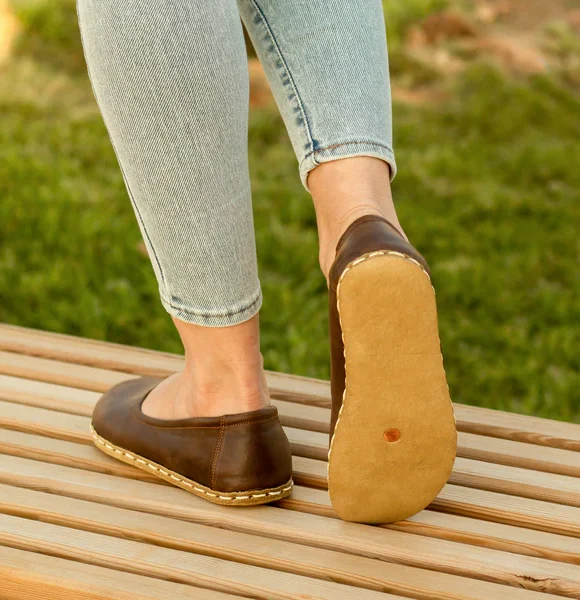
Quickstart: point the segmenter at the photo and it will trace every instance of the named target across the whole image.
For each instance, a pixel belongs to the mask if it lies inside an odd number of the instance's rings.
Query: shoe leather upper
[[[156,419],[142,413],[141,405],[147,395],[162,379],[152,377],[145,377],[125,381],[115,386],[102,396],[94,410],[92,423],[96,433],[113,444],[159,464],[213,490],[225,492],[247,491],[277,487],[289,481],[292,475],[291,453],[289,443],[279,421],[277,408],[273,406],[250,412],[222,416],[169,420]]]
[[[331,364],[331,396],[332,402],[331,411],[330,440],[332,437],[340,409],[342,404],[345,387],[345,367],[344,348],[337,304],[337,287],[341,276],[347,266],[362,255],[379,250],[397,251],[414,259],[429,273],[429,268],[425,260],[402,236],[397,229],[385,219],[377,215],[365,215],[354,221],[344,232],[337,245],[335,258],[329,273],[329,329]]]

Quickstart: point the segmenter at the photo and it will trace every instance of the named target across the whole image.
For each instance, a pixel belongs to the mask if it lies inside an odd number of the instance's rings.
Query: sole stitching
[[[263,498],[272,495],[280,495],[293,489],[293,481],[290,481],[290,484],[280,490],[264,493],[245,495],[232,495],[226,496],[215,494],[195,486],[185,478],[179,477],[162,469],[157,467],[151,463],[125,451],[119,450],[104,440],[95,430],[91,424],[90,428],[92,433],[93,439],[97,444],[103,446],[116,453],[126,457],[135,463],[143,464],[155,471],[157,471],[174,480],[193,489],[198,494],[202,493],[211,497],[230,501],[233,503],[238,500],[246,500],[254,498]]]
[[[403,253],[395,251],[383,251],[379,250],[365,254],[354,260],[347,265],[341,274],[336,288],[337,308],[343,346],[343,352],[345,363],[345,386],[341,404],[329,446],[327,468],[327,481],[330,496],[330,460],[335,437],[339,425],[342,412],[346,402],[347,379],[346,364],[346,348],[340,312],[340,286],[347,272],[357,265],[371,258],[379,256],[396,256],[404,259],[418,266],[431,283],[431,279],[430,275],[418,261],[411,257]],[[436,289],[431,284],[434,294]],[[453,410],[454,420],[456,424],[456,418]]]

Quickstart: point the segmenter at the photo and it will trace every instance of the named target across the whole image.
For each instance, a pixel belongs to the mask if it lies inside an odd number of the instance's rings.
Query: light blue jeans
[[[161,301],[168,312],[180,320],[206,326],[228,326],[250,319],[261,307],[262,296],[258,277],[247,152],[249,80],[242,19],[266,73],[297,157],[301,181],[308,191],[308,173],[320,163],[352,156],[374,156],[389,162],[392,176],[397,172],[393,153],[390,87],[384,18],[381,0],[157,0],[78,0],[78,15],[90,80],[121,168],[159,285]]]

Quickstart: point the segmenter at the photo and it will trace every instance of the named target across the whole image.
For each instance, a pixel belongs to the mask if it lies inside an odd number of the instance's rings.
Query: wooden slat
[[[580,473],[580,455],[572,451],[548,448],[539,453],[535,445],[486,437],[460,432],[458,442],[458,456],[557,474],[577,477]],[[44,405],[56,410],[60,410],[57,393],[63,390],[68,390],[62,401],[64,412],[75,413],[71,408],[75,390],[79,395],[79,414],[89,414],[88,403],[98,399],[99,394],[83,390],[7,376],[0,376],[0,396],[10,400],[15,397],[19,403],[34,405]],[[283,425],[295,425],[295,452],[300,455],[322,460],[326,458],[328,441],[326,434],[310,437],[310,443],[305,430],[324,431],[330,416],[327,409],[297,405],[285,401],[273,400],[278,407]],[[48,370],[51,374],[60,373],[58,380],[66,382],[72,380],[78,382],[90,372],[90,367],[81,367],[77,374],[74,364],[66,363],[54,363],[45,359],[30,358],[26,359],[18,358],[19,363],[25,360],[28,376],[38,375],[39,371]],[[107,387],[101,380],[102,370],[97,370],[83,383],[89,386],[95,384],[95,380]],[[22,388],[20,392],[15,391],[20,383]],[[307,440],[304,444],[299,441],[303,437]],[[304,413],[304,417],[299,416],[300,410]],[[50,386],[44,391],[42,385]],[[109,371],[117,378],[117,374]]]
[[[540,448],[536,445],[529,443],[490,437],[463,432],[458,432],[458,456],[497,464],[501,464],[529,469],[536,471],[576,477],[580,477],[580,452],[545,446]]]
[[[580,478],[539,472],[526,469],[471,460],[458,457],[455,462],[454,470],[449,480],[454,485],[504,493],[525,498],[531,498],[580,507]]]
[[[35,380],[88,390],[104,392],[115,384],[135,377],[135,375],[93,367],[42,358],[32,358],[26,355],[4,351],[0,351],[0,373]]]
[[[329,440],[330,422],[330,409],[304,404],[299,404],[273,397],[270,402],[277,407],[282,424],[288,426],[301,429],[323,433]]]
[[[563,536],[580,537],[580,533],[577,526],[577,509],[523,498],[519,503],[514,497],[477,490],[470,491],[457,486],[447,485],[426,510],[444,512],[450,515],[467,515],[474,519],[487,520],[493,523],[503,523],[544,532],[555,532]],[[325,516],[335,516],[326,491],[302,486],[295,486],[292,496],[281,501],[279,505],[295,510]],[[564,521],[569,527],[563,526]],[[380,525],[387,527],[391,525]],[[419,517],[424,513],[420,512]]]
[[[440,494],[430,506],[434,510],[508,524],[580,538],[580,516],[577,508],[525,498],[506,495],[494,492],[456,486],[447,485]]]
[[[544,447],[539,451],[536,445],[459,432],[458,457],[525,468],[543,472],[580,477],[580,455],[573,451]],[[4,375],[0,375],[0,399],[37,407],[85,416],[90,416],[100,393],[64,386]],[[283,425],[303,430],[327,433],[329,426],[330,410],[322,408],[273,399],[272,403],[277,406]],[[317,457],[324,460],[327,453],[325,437],[320,437],[320,444],[315,449],[307,443],[294,447],[297,454]]]
[[[544,474],[528,470],[485,463],[457,458],[449,483],[455,486],[468,487],[511,495],[580,507],[580,498],[579,493],[580,481],[575,478]],[[312,487],[327,489],[327,462],[294,456],[294,477],[296,482]]]
[[[465,488],[448,484],[431,504],[428,509],[456,515],[467,516],[477,519],[517,526],[576,538],[580,538],[580,514],[578,508],[480,490]],[[328,516],[333,515],[327,492],[317,489],[295,486],[292,496],[280,502],[282,506],[301,511]]]
[[[577,566],[418,536],[387,529],[344,522],[340,520],[285,510],[272,506],[257,507],[253,509],[237,510],[212,504],[174,488],[159,486],[150,483],[120,478],[8,456],[0,456],[0,482],[13,486],[33,489],[147,513],[151,513],[256,535],[383,560],[436,571],[562,595],[580,594],[580,570]]]
[[[102,393],[62,385],[7,375],[0,375],[0,400],[2,400],[79,415],[90,416],[97,401]],[[328,434],[329,427],[330,413],[328,409],[298,404],[273,398],[271,403],[277,406],[283,424]]]
[[[569,563],[560,566],[574,570],[580,561],[580,511],[579,469],[580,427],[470,407],[455,406],[459,430],[459,457],[449,483],[428,510],[406,521],[381,527],[356,526],[372,531],[404,535],[397,544],[389,537],[382,557],[379,553],[380,543],[362,533],[336,535],[329,546],[325,534],[329,523],[341,523],[332,510],[325,487],[329,398],[327,382],[268,373],[274,399],[293,446],[295,479],[299,484],[291,497],[273,506],[259,508],[255,512],[276,517],[259,530],[261,535],[322,548],[336,548],[359,557],[374,557],[418,567],[520,587],[522,570],[529,589],[580,598],[578,571],[549,572],[538,555]],[[56,343],[54,334],[33,332],[13,327],[6,343],[5,327],[0,330],[0,399],[0,425],[0,450],[12,455],[0,457],[1,464],[10,467],[0,473],[0,482],[110,504],[110,493],[104,494],[88,477],[115,479],[126,485],[148,486],[162,494],[179,492],[98,453],[89,444],[88,417],[101,392],[118,382],[143,373],[166,375],[182,366],[180,357],[64,336]],[[74,471],[85,487],[80,486],[71,474],[69,481],[43,477],[30,462],[50,468]],[[144,502],[139,496],[139,511],[170,515],[180,519],[205,521],[158,510],[152,497]],[[381,588],[416,597],[443,597],[426,588],[410,591],[399,582],[395,588]],[[220,512],[203,517],[207,522],[249,533],[250,524],[223,524]],[[538,564],[517,565],[508,576],[497,569],[515,565],[514,559],[540,560]],[[295,520],[287,531],[277,522],[279,512]],[[423,541],[421,547],[400,549],[410,537]],[[445,558],[435,565],[425,553],[426,549]],[[494,555],[479,555],[482,550],[510,557],[504,562]],[[11,461],[25,461],[18,473]],[[117,506],[128,508],[129,493]],[[97,497],[87,494],[87,486],[98,491]],[[162,361],[168,371],[156,371]],[[59,525],[64,525],[65,515],[59,515]],[[25,511],[15,503],[11,510]],[[301,523],[306,517],[318,521]],[[322,520],[326,528],[314,526]],[[127,530],[119,536],[131,536]]]
[[[458,439],[458,456],[557,474],[572,476],[580,476],[580,455],[573,451],[548,448],[540,453],[535,445],[460,432]],[[86,415],[89,390],[96,389],[102,392],[110,387],[113,382],[134,377],[116,372],[44,359],[26,357],[17,354],[3,353],[9,366],[18,366],[15,375],[42,378],[50,377],[53,382],[50,386],[63,384],[80,386],[87,389],[79,390],[79,411]],[[305,430],[323,432],[327,428],[330,416],[328,410],[274,399],[274,404],[278,406],[282,423],[297,428],[296,437],[305,436]],[[0,395],[12,401],[12,393],[21,403],[36,404],[47,404],[54,409],[58,409],[58,402],[53,399],[55,390],[49,390],[34,396],[33,388],[40,393],[42,384],[34,380],[32,389],[27,389],[26,379],[5,376],[0,382]],[[328,437],[321,432],[317,444],[297,442],[295,449],[296,454],[324,460],[328,450]],[[63,404],[64,412],[72,412],[70,387]],[[13,392],[21,381],[23,389],[19,394]],[[0,371],[2,367],[2,352],[0,352]],[[95,402],[99,398],[96,393],[92,398]],[[305,416],[300,417],[300,410]]]
[[[575,564],[580,564],[580,543],[568,537],[466,518],[432,511],[423,511],[407,521],[385,526],[389,528],[470,544]],[[161,485],[170,485],[157,478],[152,478],[141,471],[130,467],[104,454],[93,447],[25,433],[0,429],[0,453],[108,474],[135,479],[148,480]],[[308,466],[300,463],[313,462],[308,459],[294,459],[294,469],[300,476],[295,479],[300,484],[300,477],[307,478],[303,474],[308,472]],[[336,516],[324,496],[325,504],[317,509],[328,516]],[[303,492],[298,490],[299,496]]]
[[[449,483],[470,487],[580,507],[580,479],[551,474],[543,474],[532,471],[458,458]],[[0,401],[0,427],[41,434],[66,440],[92,444],[89,428],[90,418],[61,413]],[[326,435],[315,432],[311,432],[285,427],[294,454],[316,456],[326,456]],[[312,479],[302,480],[319,487],[325,486],[326,468],[322,463],[317,472],[305,473]],[[307,452],[309,447],[317,451]]]
[[[8,401],[77,415],[91,416],[94,406],[100,397],[101,393],[55,384],[6,375],[0,375],[0,400]]]
[[[32,550],[68,559],[78,560],[99,566],[170,580],[180,583],[267,600],[273,599],[298,600],[308,597],[332,600],[336,598],[370,600],[388,599],[395,600],[395,596],[374,591],[244,564],[124,539],[2,514],[0,518],[0,544],[24,550]]]
[[[228,531],[160,516],[148,515],[145,520],[140,513],[84,501],[0,485],[0,512],[11,515],[37,519],[41,521],[194,553],[341,583],[357,587],[429,600],[435,598],[473,600],[530,598],[530,592],[442,573],[434,572],[352,555],[241,533]]]
[[[233,600],[241,597],[204,589],[87,564],[7,547],[0,545],[0,599],[5,600],[181,600],[185,598],[193,600]]]
[[[91,471],[166,485],[170,484],[143,471],[111,458],[97,450],[93,445],[82,444],[11,430],[0,428],[0,453],[83,469]]]
[[[0,324],[0,349],[21,354],[46,358],[54,358],[59,360],[141,375],[164,376],[183,368],[183,357],[179,355],[78,337],[74,336],[4,324]]]
[[[576,451],[580,451],[580,425],[528,416],[478,407],[456,404],[457,428],[462,431],[475,434],[507,439],[539,445]]]
[[[517,498],[487,491],[463,488],[448,484],[431,506],[435,510],[514,525],[522,526],[565,535],[580,536],[580,512],[575,508],[550,504],[524,498]],[[87,418],[64,414],[7,403],[0,403],[0,426],[27,432],[47,435],[65,440],[91,444]],[[298,509],[319,512],[319,508],[301,504]],[[288,430],[291,440],[294,432]]]
[[[458,456],[449,482],[458,485],[554,502],[580,507],[580,478],[500,464],[494,464],[483,461],[468,459]],[[324,461],[327,456],[327,438],[325,434],[293,428],[285,427],[294,455]],[[564,457],[575,471],[575,463],[580,460],[580,455],[559,449],[558,452],[574,455]],[[314,482],[310,484],[322,488],[323,482]],[[514,442],[503,442],[513,444]]]
[[[568,537],[529,529],[450,514],[442,513],[431,510],[425,510],[404,521],[382,526],[386,528],[468,544],[480,546],[510,552],[580,565],[580,545],[577,539]]]
[[[49,410],[35,408],[8,402],[0,401],[0,427],[20,431],[38,434],[65,440],[88,444],[92,444],[89,426],[90,419],[86,417],[56,412]]]
[[[548,473],[578,478],[580,474],[580,452],[545,447],[539,450],[537,446],[526,443],[487,437],[459,432],[457,454],[458,458],[475,460],[494,464],[531,470],[540,473]],[[325,461],[328,453],[328,436],[318,431],[286,427],[287,431],[292,433],[294,444],[294,452],[298,455]]]
[[[54,358],[61,361],[121,371],[138,375],[166,376],[181,369],[183,365],[183,356],[95,340],[89,340],[78,337],[0,324],[0,349],[31,356]],[[329,392],[329,382],[299,376],[282,374],[267,370],[268,385],[273,394],[282,399],[324,406],[328,406]]]
[[[168,375],[182,367],[182,358],[176,355],[58,334],[5,325],[0,325],[0,349],[36,356],[138,374]],[[580,426],[569,423],[553,421],[476,407],[454,404],[458,429],[465,432],[572,450],[580,451]],[[267,372],[268,382],[274,397],[316,406],[329,407],[330,403],[328,382],[314,379]],[[4,369],[4,373],[13,374]]]

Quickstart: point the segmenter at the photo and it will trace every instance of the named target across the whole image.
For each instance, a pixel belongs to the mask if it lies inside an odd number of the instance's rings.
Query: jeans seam
[[[169,291],[160,261],[135,200],[123,167],[115,144],[111,135],[106,121],[104,116],[101,111],[101,117],[109,135],[111,146],[114,152],[132,205],[138,220],[146,237],[153,256],[157,265],[163,286]],[[76,13],[82,47],[84,53],[85,45],[83,30],[80,20],[80,6],[78,0],[76,3]],[[88,63],[85,59],[87,70],[87,74],[94,97],[98,105],[98,99]]]
[[[392,147],[388,145],[384,144],[380,142],[369,140],[353,140],[345,142],[317,148],[312,150],[303,157],[303,160],[315,154],[326,150],[330,150],[338,147],[345,146],[352,144],[365,144],[374,145],[383,148],[387,150],[394,156],[394,151]]]
[[[219,313],[210,314],[203,312],[181,307],[176,305],[161,293],[161,297],[164,303],[174,309],[191,315],[210,319],[213,318],[219,318],[228,317],[248,311],[260,301],[261,291],[259,288],[255,299],[241,308],[234,311],[231,310]]]
[[[133,193],[129,184],[122,165],[119,158],[115,145],[111,139],[111,144],[116,155],[122,175],[126,185],[129,197],[134,208],[135,212],[144,232],[152,252],[154,258],[158,268],[163,286],[169,291],[160,261],[154,247],[137,204],[134,199]]]
[[[250,0],[261,20],[275,48],[278,56],[284,67],[290,82],[303,118],[307,135],[311,150],[307,155],[308,156],[314,153],[314,144],[309,122],[305,111],[303,102],[297,88],[296,83],[293,77],[276,38],[266,17],[262,9],[256,0]]]

